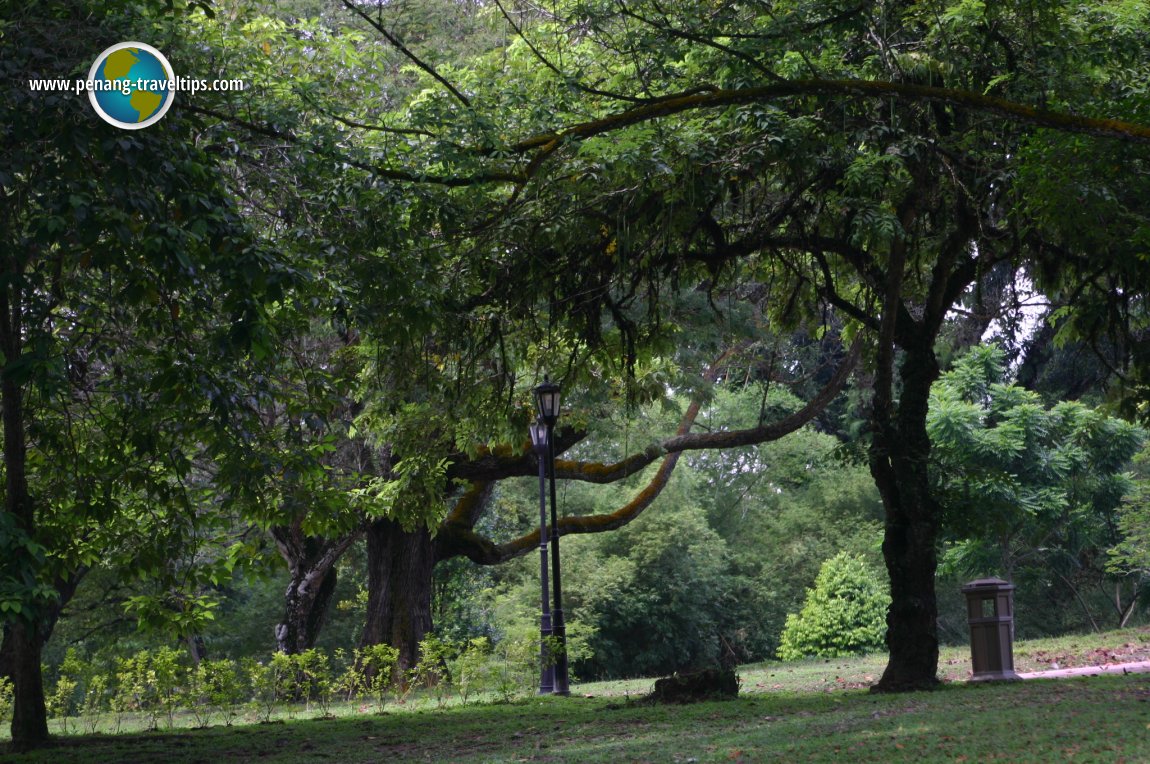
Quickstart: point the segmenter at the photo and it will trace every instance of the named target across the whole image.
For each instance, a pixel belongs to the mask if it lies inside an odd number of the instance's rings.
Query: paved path
[[[1150,661],[1121,664],[1107,664],[1095,666],[1061,669],[1057,669],[1035,672],[1019,672],[1019,676],[1023,679],[1033,679],[1107,675],[1137,673],[1150,673]]]

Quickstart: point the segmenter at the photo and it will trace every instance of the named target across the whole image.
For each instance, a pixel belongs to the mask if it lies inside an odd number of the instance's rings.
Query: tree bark
[[[13,680],[14,664],[14,658],[13,653],[14,649],[12,640],[10,636],[10,627],[5,624],[0,632],[0,680],[4,679]]]
[[[883,501],[886,514],[882,550],[890,581],[892,602],[887,616],[889,662],[874,691],[896,692],[936,687],[938,655],[937,621],[938,613],[935,586],[940,508],[930,489],[928,466],[930,443],[925,425],[930,388],[940,372],[932,347],[925,343],[906,353],[900,367],[901,394],[893,420],[882,422],[876,414],[875,431],[870,450],[870,468]]]
[[[433,543],[430,532],[422,527],[407,532],[397,523],[386,519],[373,522],[367,529],[368,586],[369,592],[367,619],[360,642],[361,646],[389,643],[400,651],[396,671],[403,672],[417,665],[419,657],[419,642],[432,629],[432,576],[435,559]]]
[[[83,566],[65,577],[58,577],[55,584],[59,599],[47,608],[47,612],[39,627],[42,644],[47,643],[64,608],[73,598],[80,583],[89,570],[88,566]],[[9,636],[10,627],[5,625],[0,636],[0,677],[14,681],[14,643]]]
[[[28,490],[26,472],[26,442],[23,388],[8,372],[8,365],[18,361],[22,354],[22,333],[20,287],[16,285],[0,286],[0,347],[6,360],[0,379],[0,414],[2,418],[5,479],[5,511],[13,516],[19,528],[30,538],[34,538],[36,524],[33,502]],[[41,654],[42,646],[39,624],[43,614],[29,602],[29,609],[18,619],[10,623],[6,642],[10,640],[14,690],[14,706],[11,727],[12,748],[19,751],[33,748],[47,741],[49,736],[41,670]]]
[[[337,581],[335,566],[342,555],[359,536],[358,530],[336,540],[305,536],[299,525],[277,526],[271,530],[281,555],[288,564],[290,575],[289,583],[285,593],[285,609],[283,618],[275,628],[275,637],[278,650],[289,654],[297,654],[314,647],[327,616]]]
[[[49,739],[46,708],[41,668],[42,650],[42,639],[36,625],[18,620],[11,625],[8,637],[13,643],[13,658],[14,704],[11,725],[12,749],[17,752],[33,749],[43,744]]]

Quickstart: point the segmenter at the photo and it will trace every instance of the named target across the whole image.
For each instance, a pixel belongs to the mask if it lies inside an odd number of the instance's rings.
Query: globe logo
[[[109,47],[98,56],[89,71],[87,84],[90,101],[96,113],[108,123],[124,129],[141,129],[158,121],[166,114],[174,99],[175,75],[168,60],[155,47],[139,42],[124,42]]]

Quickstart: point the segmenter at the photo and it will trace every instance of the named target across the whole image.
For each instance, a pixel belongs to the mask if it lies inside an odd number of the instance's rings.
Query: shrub
[[[857,654],[882,647],[886,631],[885,617],[890,600],[886,587],[861,556],[840,553],[824,562],[816,578],[814,589],[809,590],[800,613],[787,615],[778,655],[781,660],[794,660],[806,657],[838,657]]]
[[[182,699],[181,682],[185,672],[179,661],[180,653],[169,647],[162,647],[151,654],[149,669],[147,676],[152,685],[149,689],[155,700],[157,708],[166,716],[169,730],[174,726],[174,714]],[[153,728],[157,725],[153,722]]]
[[[76,713],[78,707],[77,700],[78,691],[85,674],[89,673],[86,665],[75,648],[69,648],[59,670],[57,681],[53,691],[46,696],[46,709],[49,715],[60,720],[62,734],[68,734],[68,719]]]
[[[509,702],[519,695],[531,694],[538,685],[541,667],[539,635],[532,630],[518,630],[512,634],[508,634],[497,644],[489,666],[490,680],[492,687],[504,702]],[[557,638],[550,636],[546,654],[554,661],[561,649]]]
[[[303,652],[293,656],[299,687],[309,711],[313,701],[317,701],[324,716],[329,715],[334,686],[332,672],[327,654],[313,647]]]
[[[81,714],[87,734],[95,734],[99,725],[100,715],[104,708],[109,689],[109,676],[94,670],[89,676],[85,688],[81,710]]]
[[[490,644],[486,637],[478,637],[469,640],[450,665],[455,681],[456,690],[462,704],[466,705],[471,697],[484,691],[489,684],[491,670],[490,663]]]
[[[266,723],[270,721],[281,703],[279,667],[273,662],[265,663],[252,658],[245,658],[242,662],[242,670],[247,679],[252,691],[250,704],[258,721]]]
[[[452,682],[447,663],[452,656],[453,650],[451,645],[432,634],[427,634],[419,644],[420,659],[418,665],[409,671],[409,689],[416,686],[431,688],[439,708],[444,706]]]
[[[240,670],[236,663],[228,659],[214,660],[205,659],[189,672],[187,679],[187,691],[182,699],[184,704],[190,709],[198,726],[202,728],[208,726],[213,716],[217,714],[229,727],[239,715],[239,710],[245,699],[245,689]]]
[[[392,675],[399,658],[399,650],[387,644],[375,644],[355,651],[355,663],[348,671],[355,671],[362,677],[361,692],[371,695],[377,701],[377,711],[382,712],[385,706],[388,694],[394,689]]]

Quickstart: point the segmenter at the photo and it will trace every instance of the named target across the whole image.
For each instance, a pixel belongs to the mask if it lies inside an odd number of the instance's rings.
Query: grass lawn
[[[884,696],[871,695],[862,688],[882,672],[882,655],[856,659],[752,666],[741,669],[743,694],[738,700],[673,707],[638,706],[633,699],[651,687],[651,680],[577,685],[571,698],[531,698],[520,702],[434,708],[430,702],[391,708],[383,715],[348,706],[336,718],[284,720],[266,724],[140,733],[60,736],[58,748],[1,759],[6,762],[164,762],[377,762],[400,761],[472,762],[712,762],[765,761],[888,762],[893,761],[1150,762],[1150,674],[975,685],[951,681],[935,692]],[[1036,670],[1057,662],[1063,667],[1097,662],[1108,655],[1114,661],[1145,660],[1150,652],[1149,631],[1130,631],[1018,644],[1019,670]],[[962,650],[944,651],[940,673],[951,679],[964,679],[968,667]]]

